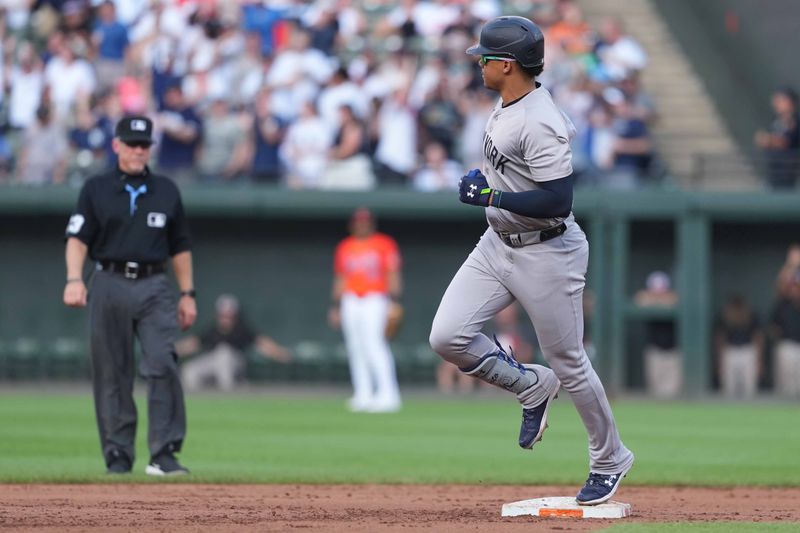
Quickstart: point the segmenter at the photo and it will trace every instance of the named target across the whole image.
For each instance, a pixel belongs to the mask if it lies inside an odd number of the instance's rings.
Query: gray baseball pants
[[[148,444],[151,458],[165,451],[179,451],[185,436],[186,424],[184,400],[177,367],[174,343],[178,328],[174,292],[164,273],[132,281],[119,274],[97,271],[94,277],[89,297],[89,317],[93,388],[96,416],[103,455],[108,465],[116,452],[125,454],[133,463],[135,457],[134,448],[137,420],[137,412],[133,396],[135,373],[134,338],[138,338],[143,352],[138,370],[147,382],[148,413],[149,421]]]
[[[447,288],[433,322],[430,338],[431,346],[444,359],[462,368],[474,365],[481,357],[497,352],[497,346],[481,331],[482,325],[515,300],[519,301],[532,321],[544,356],[565,390],[569,392],[588,433],[591,472],[613,475],[627,470],[633,462],[633,454],[622,443],[604,388],[590,362],[583,345],[583,293],[588,262],[589,247],[585,235],[572,216],[566,222],[568,229],[562,236],[540,243],[517,248],[506,246],[491,228],[487,230]],[[542,401],[547,391],[541,390]]]

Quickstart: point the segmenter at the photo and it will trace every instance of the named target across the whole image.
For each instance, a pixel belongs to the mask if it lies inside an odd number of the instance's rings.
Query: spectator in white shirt
[[[374,157],[376,164],[376,173],[380,184],[388,185],[407,185],[410,180],[411,173],[415,170],[417,163],[417,126],[415,114],[408,104],[408,89],[402,88],[397,90],[383,102],[379,111],[377,131],[379,136]]]
[[[347,72],[343,67],[334,72],[321,92],[317,101],[320,115],[334,132],[340,127],[341,106],[349,106],[360,120],[366,116],[366,100],[360,88],[350,80]]]
[[[43,66],[41,61],[32,46],[29,42],[21,42],[18,51],[18,61],[10,68],[9,85],[9,123],[13,128],[24,129],[34,122],[36,115],[36,110],[40,107],[44,83]]]
[[[641,70],[646,67],[648,60],[646,53],[639,43],[630,36],[624,33],[622,21],[613,17],[608,17],[603,20],[600,29],[601,40],[597,48],[597,54],[609,79],[616,81],[621,80],[633,72]]]
[[[443,145],[436,142],[432,142],[425,147],[424,154],[425,161],[424,166],[415,173],[412,184],[415,189],[426,192],[430,191],[449,190],[457,189],[459,180],[463,173],[463,168],[458,162],[447,157],[447,153]]]
[[[81,56],[87,51],[84,43],[78,38],[72,38],[57,45],[57,55],[49,60],[45,68],[44,75],[53,110],[53,117],[57,122],[64,123],[69,120],[74,105],[80,100],[86,106],[96,85],[95,75],[92,66]]]
[[[290,188],[301,189],[307,189],[316,188],[328,162],[327,153],[332,144],[332,135],[324,120],[319,116],[313,102],[308,101],[303,104],[299,118],[289,126],[285,139],[281,147],[281,155],[287,169],[287,184]]]

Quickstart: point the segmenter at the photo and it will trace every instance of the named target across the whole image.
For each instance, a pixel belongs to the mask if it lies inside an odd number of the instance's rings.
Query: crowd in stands
[[[0,15],[0,54],[3,58],[2,131],[0,135],[0,182],[79,185],[90,175],[115,162],[111,146],[114,125],[121,116],[144,113],[154,118],[157,136],[152,166],[182,184],[238,182],[272,183],[298,189],[368,189],[380,186],[404,186],[426,191],[455,188],[461,175],[480,164],[484,123],[498,96],[483,88],[479,65],[463,51],[476,41],[482,23],[503,13],[528,16],[546,31],[546,64],[540,80],[574,122],[579,133],[572,143],[578,184],[635,187],[646,177],[654,155],[649,129],[656,118],[655,106],[639,86],[639,72],[648,65],[645,50],[612,18],[590,27],[572,0],[312,0],[225,1],[219,0],[3,0]]]

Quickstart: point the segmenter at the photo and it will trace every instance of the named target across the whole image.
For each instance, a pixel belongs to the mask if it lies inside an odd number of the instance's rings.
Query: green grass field
[[[516,444],[519,410],[512,399],[499,396],[442,399],[430,395],[408,396],[400,414],[351,414],[344,409],[344,395],[303,395],[300,391],[285,394],[223,395],[194,396],[187,399],[189,430],[181,459],[194,473],[180,482],[309,483],[414,483],[579,484],[588,472],[586,436],[570,401],[558,399],[551,412],[550,428],[533,453],[520,450]],[[635,452],[638,459],[625,484],[670,485],[751,485],[800,486],[798,406],[784,404],[662,403],[629,400],[616,402],[613,407],[625,442]],[[92,401],[88,391],[84,393],[0,393],[0,482],[107,482],[94,422]],[[138,456],[131,482],[147,481],[142,471],[147,462],[145,398],[137,397],[141,417],[137,445]]]

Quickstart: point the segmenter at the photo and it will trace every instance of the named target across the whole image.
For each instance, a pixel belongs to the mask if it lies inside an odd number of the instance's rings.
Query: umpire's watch
[[[191,289],[189,290],[181,291],[180,294],[181,297],[186,296],[193,298],[196,298],[196,293],[195,289]]]

